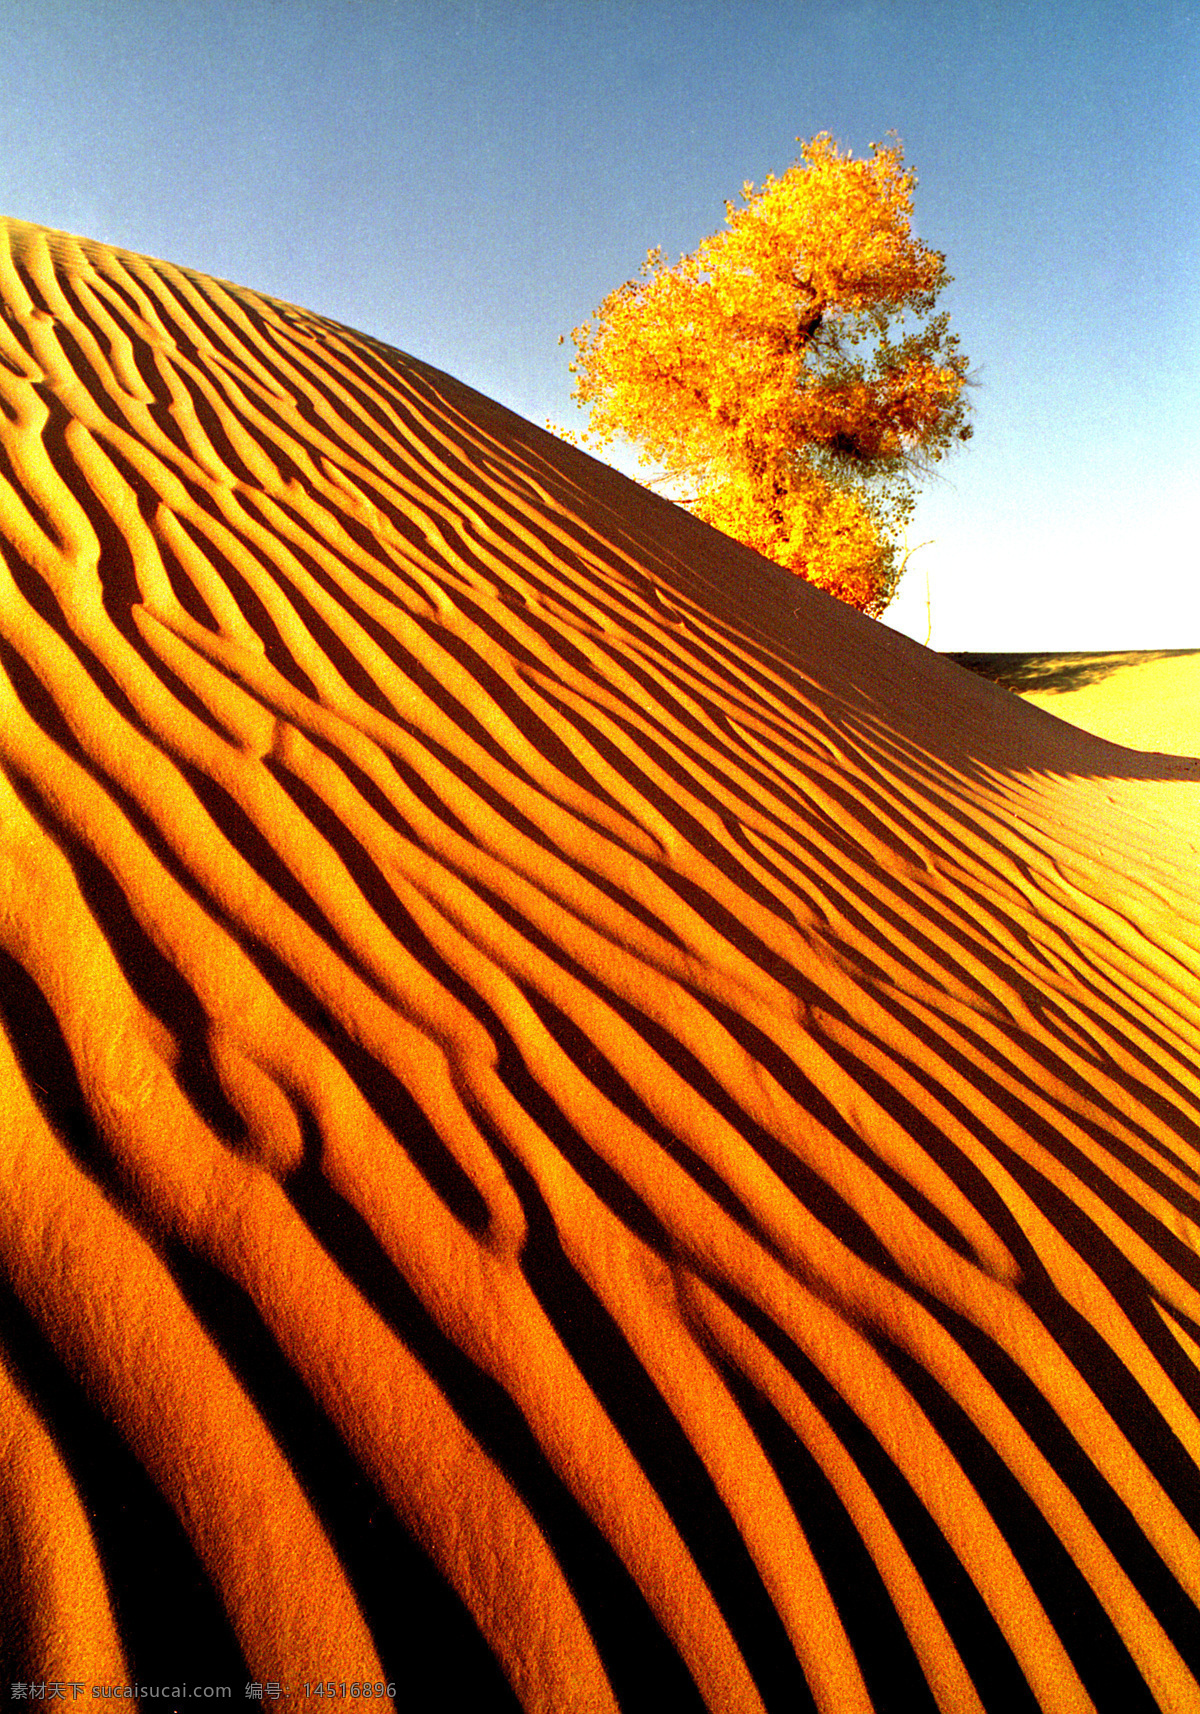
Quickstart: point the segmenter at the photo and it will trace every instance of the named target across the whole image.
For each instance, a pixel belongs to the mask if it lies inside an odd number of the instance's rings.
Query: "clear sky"
[[[0,211],[193,266],[341,319],[445,369],[537,422],[574,423],[567,334],[659,244],[673,260],[723,223],[725,199],[793,162],[797,139],[827,130],[858,154],[895,129],[918,176],[917,231],[946,256],[955,281],[943,298],[977,375],[974,439],[926,489],[909,543],[924,542],[886,622],[924,642],[928,573],[935,649],[1200,648],[1200,8],[1180,0],[280,0],[0,0],[5,91],[0,108]]]

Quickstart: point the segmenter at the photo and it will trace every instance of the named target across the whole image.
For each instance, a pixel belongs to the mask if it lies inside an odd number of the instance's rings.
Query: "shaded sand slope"
[[[334,323],[179,269],[10,222],[1,258],[0,581],[0,1550],[7,1582],[3,1662],[13,1679],[394,1680],[411,1706],[546,1710],[1199,1709],[1200,1117],[1196,763],[1106,746],[859,617],[439,373]]]

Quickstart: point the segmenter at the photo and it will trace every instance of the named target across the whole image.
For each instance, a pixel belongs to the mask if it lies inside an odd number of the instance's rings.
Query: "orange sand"
[[[433,369],[308,312],[161,263],[8,221],[0,260],[0,1484],[1,1661],[12,1680],[155,1681],[394,1681],[401,1706],[533,1710],[1200,1710],[1200,898],[1200,761],[1122,749],[1085,735],[846,609]]]

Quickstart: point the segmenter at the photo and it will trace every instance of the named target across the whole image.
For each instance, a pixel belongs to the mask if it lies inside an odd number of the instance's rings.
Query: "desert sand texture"
[[[10,220],[0,253],[0,1553],[6,1678],[90,1683],[395,1682],[398,1706],[577,1712],[1200,1710],[1200,896],[1200,762],[1103,743],[850,611],[441,373],[327,319],[176,267]]]

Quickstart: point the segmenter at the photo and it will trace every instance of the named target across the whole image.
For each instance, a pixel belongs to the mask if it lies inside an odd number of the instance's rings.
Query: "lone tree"
[[[618,434],[642,445],[641,463],[664,466],[663,481],[693,489],[682,501],[702,519],[872,616],[882,614],[895,592],[903,568],[898,543],[916,501],[912,479],[970,436],[964,392],[967,364],[945,314],[933,315],[937,295],[949,281],[944,258],[910,233],[915,173],[904,169],[901,145],[871,144],[871,159],[856,160],[825,133],[802,145],[801,158],[781,178],[743,187],[744,208],[727,202],[727,227],[669,268],[660,249],[651,249],[638,277],[613,291],[591,321],[574,330],[575,401],[590,409],[588,440],[605,447]]]

